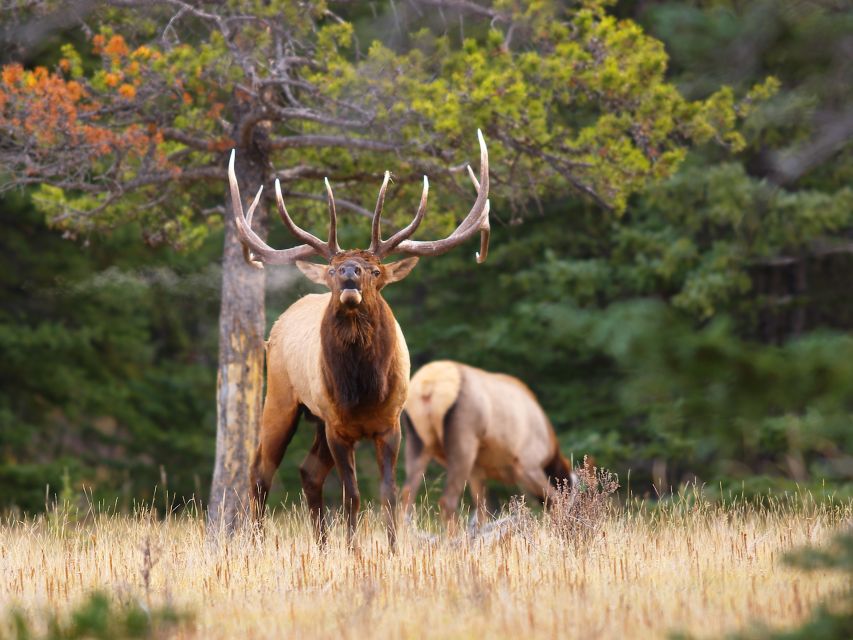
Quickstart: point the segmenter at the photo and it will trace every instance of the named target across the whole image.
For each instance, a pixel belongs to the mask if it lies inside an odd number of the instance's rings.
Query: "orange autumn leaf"
[[[144,45],[142,45],[135,50],[132,54],[132,57],[137,58],[143,59],[143,60],[147,59],[151,56],[152,52],[150,48]]]
[[[23,76],[23,67],[19,64],[15,63],[3,67],[2,74],[2,79],[5,85],[13,85],[18,83]]]
[[[91,161],[118,153],[130,158],[152,158],[163,170],[170,170],[171,165],[161,147],[164,143],[163,134],[154,126],[132,126],[117,131],[102,122],[103,116],[100,112],[105,104],[135,99],[143,80],[138,77],[125,79],[123,70],[116,68],[111,72],[100,74],[103,84],[114,88],[114,93],[103,93],[104,100],[97,99],[97,87],[91,96],[82,82],[67,79],[60,63],[53,71],[41,66],[29,72],[19,64],[0,66],[0,130],[32,140],[44,149],[77,147]],[[112,40],[112,53],[121,53],[120,42]]]
[[[105,41],[105,37],[101,34],[96,34],[92,39],[93,52],[96,54],[100,54],[103,48]]]
[[[119,86],[118,92],[121,96],[129,100],[134,98],[136,94],[136,89],[131,85],[126,83]]]
[[[81,99],[84,94],[84,90],[82,86],[78,82],[74,81],[69,81],[66,85],[66,90],[68,94],[72,101],[77,101]]]
[[[112,36],[104,49],[104,53],[114,58],[121,57],[128,55],[129,51],[128,47],[123,37],[119,35]]]
[[[218,140],[210,141],[208,145],[209,150],[214,151],[226,151],[234,146],[234,140],[228,137],[225,137]]]

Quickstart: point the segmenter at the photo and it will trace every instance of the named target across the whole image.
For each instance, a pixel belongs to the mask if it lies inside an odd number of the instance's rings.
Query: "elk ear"
[[[401,280],[407,276],[413,270],[419,259],[418,257],[411,257],[400,260],[385,265],[385,285],[390,284]]]
[[[295,263],[298,269],[310,280],[315,283],[328,287],[330,287],[326,279],[326,272],[329,266],[305,261],[297,260]]]

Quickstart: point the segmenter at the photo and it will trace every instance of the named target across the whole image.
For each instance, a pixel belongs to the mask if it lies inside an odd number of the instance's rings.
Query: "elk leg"
[[[447,460],[447,481],[442,496],[439,501],[440,510],[446,521],[450,521],[455,514],[459,500],[472,473],[479,447],[479,442],[473,434],[462,429],[453,429],[451,424],[451,429],[445,428],[445,437],[444,442]]]
[[[396,492],[395,471],[401,437],[400,428],[395,428],[375,439],[376,455],[381,476],[380,495],[389,544],[393,551],[396,547]]]
[[[423,442],[407,419],[403,421],[406,431],[405,456],[406,479],[401,497],[404,510],[408,515],[424,479],[424,475],[431,457]]]
[[[360,496],[357,484],[354,454],[354,443],[346,441],[327,431],[326,434],[329,447],[332,456],[343,487],[343,501],[347,522],[347,538],[349,545],[353,546],[357,523],[357,516],[360,505]]]
[[[406,480],[401,494],[401,498],[404,512],[409,514],[415,501],[417,495],[424,481],[425,473],[431,458],[428,453],[423,452],[413,459],[406,458]]]
[[[298,423],[300,410],[297,403],[284,403],[267,395],[264,406],[258,447],[255,453],[250,469],[250,502],[252,516],[256,523],[260,523],[273,477],[294,434]]]
[[[324,546],[327,539],[326,523],[323,512],[323,484],[334,463],[325,435],[325,424],[321,422],[317,424],[314,442],[306,457],[299,468],[300,475],[316,538],[319,545]]]
[[[486,489],[483,477],[479,473],[474,472],[469,479],[468,489],[472,499],[472,503],[475,505],[478,524],[482,525],[485,521],[488,514],[486,498]]]

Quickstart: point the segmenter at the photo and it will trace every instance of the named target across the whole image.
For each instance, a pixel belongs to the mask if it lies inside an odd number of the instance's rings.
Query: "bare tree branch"
[[[0,46],[5,47],[9,46],[25,51],[43,41],[53,32],[68,28],[70,24],[83,19],[93,8],[96,3],[92,0],[77,0],[64,3],[60,10],[26,19],[21,22],[11,19],[8,11],[4,11],[5,24],[0,32]]]
[[[496,20],[509,22],[509,17],[505,14],[485,6],[478,4],[472,0],[419,0],[421,5],[431,6],[441,9],[455,9],[464,12]]]
[[[189,183],[204,180],[225,180],[227,176],[224,168],[211,166],[186,169],[182,171],[166,171],[158,173],[143,174],[132,180],[125,182],[114,180],[103,180],[99,182],[88,180],[68,180],[60,178],[58,174],[42,172],[32,175],[24,175],[14,176],[0,184],[0,193],[22,186],[29,185],[49,184],[62,189],[94,194],[107,193],[118,195],[126,194],[142,187],[177,182]]]
[[[197,137],[190,134],[185,131],[179,130],[172,127],[159,128],[165,139],[175,141],[197,150],[206,151],[210,151],[210,140]]]
[[[853,139],[853,107],[841,113],[825,114],[822,124],[813,138],[801,146],[781,152],[775,153],[771,159],[773,180],[778,184],[783,185],[794,182],[814,168],[824,162]]]
[[[780,255],[752,260],[749,264],[753,266],[781,267],[796,264],[810,258],[821,258],[834,255],[846,255],[853,254],[853,242],[831,242],[824,240],[818,240],[805,247],[801,255],[794,256],[790,255]]]
[[[271,149],[279,149],[309,147],[340,147],[378,151],[393,151],[401,148],[401,144],[388,143],[364,138],[354,138],[343,136],[321,135],[306,135],[271,138],[269,144]]]
[[[372,212],[357,204],[347,200],[341,199],[336,197],[335,202],[337,206],[351,211],[369,219],[373,216]],[[286,194],[288,198],[294,198],[322,202],[326,203],[327,197],[323,196],[299,192],[289,191]]]
[[[505,134],[499,133],[497,137],[508,146],[531,156],[537,157],[548,162],[561,176],[571,184],[574,189],[593,199],[598,204],[609,211],[613,207],[590,186],[577,177],[572,170],[574,167],[583,165],[575,165],[563,158],[551,154],[537,147],[525,144],[510,137]]]
[[[303,120],[336,127],[355,129],[365,129],[370,127],[371,122],[366,120],[350,120],[322,114],[307,108],[289,108],[267,103],[266,106],[270,109],[271,113],[269,119],[274,119],[283,121],[292,120]]]

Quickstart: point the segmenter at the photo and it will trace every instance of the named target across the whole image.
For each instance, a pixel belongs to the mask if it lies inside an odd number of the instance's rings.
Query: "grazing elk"
[[[435,459],[447,468],[447,480],[440,502],[441,511],[447,519],[454,514],[467,481],[480,520],[485,516],[485,478],[516,484],[543,500],[553,495],[554,487],[563,481],[572,481],[571,465],[561,453],[552,425],[530,389],[514,376],[489,372],[453,361],[435,361],[422,367],[410,381],[405,411],[408,416],[405,461],[407,477],[402,496],[404,506],[407,510],[414,500],[430,460]]]
[[[353,543],[360,500],[356,478],[354,447],[357,440],[372,439],[381,476],[380,492],[391,546],[395,543],[394,515],[396,508],[395,470],[400,441],[400,416],[406,399],[410,369],[408,350],[400,328],[381,294],[382,287],[405,278],[421,256],[433,256],[445,253],[480,232],[481,240],[478,262],[485,261],[489,237],[489,183],[487,150],[482,134],[478,131],[481,164],[479,183],[469,166],[469,173],[478,193],[469,214],[449,237],[434,241],[409,240],[425,216],[428,192],[426,175],[419,207],[411,223],[386,240],[381,240],[380,219],[390,174],[386,171],[373,216],[370,248],[366,250],[342,250],[337,243],[335,200],[327,179],[326,186],[330,216],[329,235],[325,242],[296,226],[285,208],[278,179],[275,183],[277,207],[287,229],[305,244],[279,251],[268,246],[251,228],[251,220],[263,187],[244,216],[231,155],[229,174],[233,212],[247,261],[256,266],[294,263],[310,281],[329,287],[330,293],[306,295],[290,306],[273,325],[267,345],[267,388],[258,447],[250,469],[251,502],[254,519],[260,522],[272,479],[303,413],[318,425],[312,448],[300,468],[302,484],[318,540],[322,544],[326,535],[322,491],[326,476],[334,465],[342,481],[349,542]],[[386,265],[380,261],[392,252],[412,256]],[[328,260],[328,264],[305,262],[305,258],[316,255]]]

